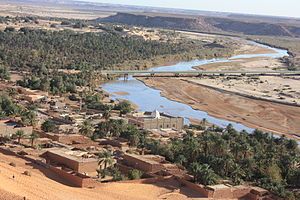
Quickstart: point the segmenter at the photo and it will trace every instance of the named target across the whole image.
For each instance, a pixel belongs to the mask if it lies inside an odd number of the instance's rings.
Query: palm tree
[[[109,166],[107,165],[112,165],[114,161],[113,156],[111,152],[111,151],[106,150],[101,152],[98,155],[98,160],[99,158],[98,163],[99,168],[100,170],[103,165],[104,165],[104,170]]]
[[[90,137],[92,135],[93,131],[93,127],[91,123],[89,122],[91,121],[85,120],[80,127],[79,131],[82,135]]]
[[[217,182],[217,177],[213,170],[212,170],[208,164],[204,164],[202,165],[197,162],[195,162],[191,164],[190,170],[194,177],[194,181],[197,183],[200,183],[205,185],[209,185],[216,184]]]
[[[123,120],[109,120],[108,123],[109,121],[110,136],[119,137],[121,133],[124,129],[125,125],[124,127],[125,124]]]
[[[220,174],[222,174],[224,176],[228,176],[229,172],[232,171],[233,168],[235,163],[234,164],[234,160],[231,154],[226,154],[228,155],[225,155],[221,161],[220,166],[219,164],[220,169],[219,170]]]
[[[103,119],[107,120],[111,117],[110,110],[105,110],[102,116],[103,118]]]
[[[233,183],[236,185],[240,184],[245,176],[246,175],[243,169],[237,164],[235,164],[234,167],[233,172],[232,170],[231,176]]]
[[[203,149],[205,157],[207,157],[210,151],[212,144],[213,139],[212,136],[211,132],[206,131],[200,136],[201,140],[201,145]]]
[[[31,147],[33,147],[34,143],[34,142],[39,136],[35,133],[34,132],[29,136],[31,143]]]
[[[35,127],[36,123],[37,123],[36,116],[35,112],[33,111],[24,111],[26,112],[22,113],[21,119],[23,124],[27,126],[31,126]]]
[[[10,97],[15,97],[18,93],[16,89],[14,88],[9,88],[8,87],[7,92]]]
[[[25,134],[23,130],[18,130],[15,134],[18,140],[19,145],[22,137],[23,138],[25,135]]]

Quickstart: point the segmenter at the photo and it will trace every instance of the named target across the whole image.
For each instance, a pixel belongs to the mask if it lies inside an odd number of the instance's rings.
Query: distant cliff
[[[173,29],[181,29],[201,31],[208,32],[220,32],[222,31],[236,33],[240,33],[248,35],[262,35],[279,36],[283,36],[300,37],[300,27],[287,24],[278,23],[246,21],[245,19],[237,20],[238,19],[197,16],[171,15],[164,15],[160,16],[158,13],[157,15],[141,14],[118,13],[115,15],[104,18],[100,18],[95,21],[99,22],[103,22],[120,23],[130,25],[149,27],[155,27]]]
[[[106,18],[100,18],[96,20],[99,22],[105,22],[120,23],[130,25],[138,26],[151,27],[155,27],[173,29],[185,29],[194,30],[213,31],[217,31],[218,29],[205,22],[205,21],[202,17],[198,17],[192,18],[193,17],[189,17],[161,16],[154,16],[130,14],[126,13],[117,13],[116,15],[110,16]]]
[[[231,32],[241,33],[249,35],[262,35],[281,36],[300,36],[300,27],[291,26],[282,24],[269,23],[263,22],[254,22],[240,21],[227,18],[206,18],[205,21],[210,24],[210,25],[218,28],[224,31]]]

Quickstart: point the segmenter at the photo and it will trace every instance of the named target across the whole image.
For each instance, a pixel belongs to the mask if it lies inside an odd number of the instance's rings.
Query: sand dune
[[[181,200],[188,199],[188,197],[199,197],[199,195],[188,189],[180,187],[179,183],[173,182],[150,184],[128,183],[108,183],[95,189],[79,188],[71,187],[61,183],[62,180],[54,174],[39,166],[33,165],[20,158],[6,155],[0,153],[0,200],[17,200],[24,197],[30,200],[111,200],[139,200],[168,199],[176,199]],[[23,174],[25,170],[29,170],[33,175],[30,177]],[[15,162],[16,167],[9,166],[9,162]],[[174,192],[174,189],[178,189],[183,191],[181,192]],[[13,179],[13,175],[16,177]]]

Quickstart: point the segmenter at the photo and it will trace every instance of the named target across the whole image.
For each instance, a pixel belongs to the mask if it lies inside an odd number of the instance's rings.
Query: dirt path
[[[286,134],[290,136],[300,131],[300,107],[296,107],[246,98],[219,92],[211,89],[205,88],[195,84],[189,83],[183,80],[174,78],[157,78],[153,79],[142,80],[149,86],[154,87],[162,91],[162,95],[167,97],[170,99],[190,105],[195,109],[206,111],[212,116],[238,122],[253,128],[258,128],[262,130],[275,132],[279,134]]]

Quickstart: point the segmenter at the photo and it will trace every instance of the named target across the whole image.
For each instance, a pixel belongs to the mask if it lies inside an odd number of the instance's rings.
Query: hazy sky
[[[163,7],[181,8],[214,11],[232,12],[245,13],[257,14],[270,15],[283,16],[300,17],[300,0],[83,0],[86,1],[90,1],[106,3],[112,3],[132,5],[152,6]]]

